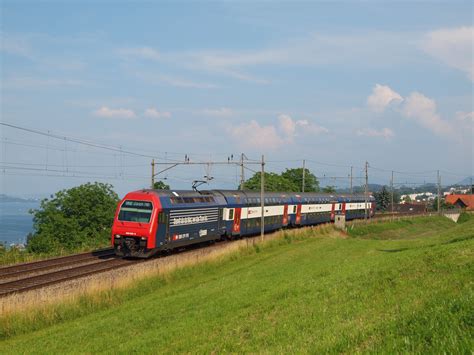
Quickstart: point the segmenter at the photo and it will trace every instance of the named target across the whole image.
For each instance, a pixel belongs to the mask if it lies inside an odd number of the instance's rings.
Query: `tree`
[[[325,193],[335,193],[335,191],[336,191],[334,186],[331,186],[329,185],[325,187],[321,190]]]
[[[393,201],[394,205],[395,203],[399,203],[400,201],[400,195],[398,191],[394,190],[393,193]]]
[[[376,207],[378,210],[383,211],[387,210],[388,207],[391,201],[391,195],[389,191],[387,190],[386,186],[383,186],[380,192],[374,192],[374,195],[373,193],[375,199]]]
[[[302,188],[302,177],[303,171],[302,167],[297,169],[287,169],[282,174],[270,173],[265,173],[265,190],[273,192],[300,192]],[[313,174],[307,169],[305,169],[305,192],[312,192],[319,191],[319,182],[314,174]],[[244,182],[243,187],[244,190],[260,190],[261,186],[261,173],[257,172],[249,179]]]
[[[154,181],[153,189],[166,190],[170,190],[170,186],[166,184],[162,181],[156,181],[155,183]]]
[[[411,197],[409,195],[405,195],[403,198],[403,202],[407,203],[411,203],[412,201]]]
[[[440,210],[453,209],[457,207],[453,205],[445,202],[447,201],[443,198],[441,198],[440,203]],[[437,211],[438,211],[438,197],[435,197],[432,203],[431,208],[432,210]]]
[[[297,168],[295,169],[287,169],[280,175],[284,178],[292,182],[295,186],[299,186],[299,190],[295,191],[301,191],[302,184],[303,180],[303,168]],[[319,182],[316,176],[307,169],[305,169],[305,175],[304,192],[319,192]]]
[[[119,198],[117,194],[112,190],[112,185],[94,182],[59,191],[49,199],[42,200],[39,209],[30,211],[33,216],[33,226],[34,232],[28,236],[27,250],[31,252],[56,252],[62,250],[72,251],[86,247],[96,247],[107,244],[110,237],[110,230]]]
[[[265,173],[264,184],[265,191],[277,192],[280,191],[299,191],[298,187],[291,181],[275,173]],[[243,187],[244,190],[255,190],[259,191],[261,187],[261,173],[257,172],[251,178],[245,181]]]

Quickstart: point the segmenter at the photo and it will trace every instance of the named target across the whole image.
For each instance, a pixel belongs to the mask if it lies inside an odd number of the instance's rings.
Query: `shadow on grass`
[[[408,250],[417,249],[415,248],[401,248],[397,249],[375,249],[378,251],[391,253],[402,252]]]

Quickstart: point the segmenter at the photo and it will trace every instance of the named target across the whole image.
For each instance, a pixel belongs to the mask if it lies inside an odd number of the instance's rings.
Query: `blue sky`
[[[396,181],[411,183],[436,182],[436,170],[440,168],[443,181],[453,183],[473,173],[473,6],[471,1],[395,2],[141,2],[14,2],[2,1],[1,38],[2,122],[142,153],[145,158],[1,126],[1,184],[3,192],[16,195],[46,194],[87,181],[99,180],[112,183],[120,194],[148,185],[151,155],[161,162],[181,161],[186,153],[192,161],[225,160],[233,153],[236,158],[242,151],[253,160],[265,153],[268,170],[278,172],[287,167],[298,167],[306,158],[308,167],[327,184],[345,186],[351,165],[357,178],[361,177],[363,163],[367,160],[371,166],[370,177],[372,182],[389,183],[390,170],[396,170]],[[175,168],[162,175],[174,188],[190,188],[190,182],[207,174],[214,176],[210,188],[234,188],[238,179],[238,169],[232,166],[192,167]]]

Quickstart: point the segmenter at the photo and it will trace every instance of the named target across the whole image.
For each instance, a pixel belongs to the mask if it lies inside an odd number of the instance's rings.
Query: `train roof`
[[[199,191],[191,190],[166,190],[144,189],[134,192],[143,192],[152,193],[161,197],[188,197],[211,196],[217,197],[222,196],[226,198],[235,198],[239,196],[241,198],[260,198],[260,191],[238,190],[203,190]],[[303,200],[308,199],[315,199],[329,201],[364,201],[366,197],[362,194],[354,194],[356,195],[315,192],[265,192],[265,198],[283,198]],[[369,196],[369,200],[373,200],[373,196]]]

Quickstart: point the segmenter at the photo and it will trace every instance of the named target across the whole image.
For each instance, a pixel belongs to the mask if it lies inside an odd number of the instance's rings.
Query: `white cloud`
[[[241,141],[243,145],[262,148],[275,149],[284,144],[290,144],[294,142],[294,138],[299,135],[311,135],[325,133],[329,133],[328,129],[317,125],[306,120],[294,120],[290,115],[284,114],[280,114],[278,117],[278,124],[276,125],[260,126],[259,123],[253,120],[249,123],[245,123],[239,126],[235,126],[229,129],[232,136],[237,140]]]
[[[6,53],[25,57],[30,58],[31,56],[31,47],[29,43],[25,38],[17,36],[6,35],[5,33],[0,33],[0,51]]]
[[[365,129],[360,129],[357,131],[357,135],[361,136],[376,137],[381,137],[387,139],[394,137],[394,133],[391,129],[387,128],[380,129],[380,130],[369,128],[363,128]]]
[[[110,118],[116,118],[131,119],[136,118],[136,115],[133,110],[127,109],[122,108],[114,109],[104,106],[93,112],[95,113],[93,114],[99,117]]]
[[[205,82],[201,82],[193,81],[185,79],[178,77],[173,77],[173,76],[145,73],[138,72],[134,74],[139,78],[145,81],[154,85],[167,84],[176,87],[184,88],[201,89],[215,89],[220,87],[217,85]]]
[[[427,129],[432,131],[439,136],[449,136],[452,132],[452,128],[450,124],[442,119],[436,110],[436,104],[434,100],[429,98],[418,92],[413,92],[407,97],[401,110],[402,114],[406,117],[414,120]]]
[[[215,109],[209,108],[203,109],[203,110],[199,112],[201,113],[208,116],[221,117],[228,117],[233,115],[234,113],[234,111],[232,109],[224,107],[221,108],[213,108]]]
[[[459,111],[460,112],[456,112],[456,116],[457,120],[461,121],[470,122],[474,123],[474,111],[469,112],[465,112]]]
[[[457,28],[442,29],[430,32],[423,37],[422,49],[432,56],[436,58],[447,65],[465,72],[472,81],[474,81],[474,65],[473,60],[474,38],[474,27],[459,27]]]
[[[295,122],[297,126],[303,128],[305,133],[318,134],[325,133],[329,133],[328,129],[322,126],[317,125],[313,123],[311,123],[307,120],[299,120]]]
[[[262,126],[254,120],[253,120],[248,123],[244,123],[238,126],[230,126],[228,129],[232,137],[243,146],[245,146],[262,149],[268,149],[272,150],[277,148],[284,143],[283,139],[279,136],[275,127],[270,125],[266,126]]]
[[[16,77],[12,78],[8,78],[4,80],[3,85],[4,88],[15,89],[39,89],[47,87],[54,87],[77,86],[85,84],[80,80],[68,79],[46,78],[24,77]]]
[[[219,87],[218,85],[202,82],[191,81],[186,79],[179,78],[167,76],[161,76],[160,78],[162,82],[166,83],[172,86],[184,88],[206,89],[214,89]]]
[[[296,123],[291,117],[291,116],[285,114],[281,114],[278,118],[279,122],[279,126],[280,130],[283,134],[288,140],[292,140],[295,134],[296,130]]]
[[[279,122],[279,129],[282,133],[285,140],[291,142],[292,142],[294,137],[298,135],[317,134],[327,133],[330,131],[326,128],[318,125],[308,121],[307,119],[301,120],[294,120],[290,115],[282,114],[278,116]]]
[[[139,57],[140,58],[154,60],[159,60],[161,57],[160,53],[156,50],[150,47],[144,46],[143,47],[133,48],[126,48],[122,49],[119,51],[122,55],[129,56]]]
[[[155,108],[149,108],[145,110],[144,114],[146,117],[153,118],[158,118],[156,119],[165,118],[171,118],[171,113],[166,111],[159,111]]]
[[[330,131],[324,127],[320,126],[309,121],[305,119],[301,120],[294,120],[290,115],[282,114],[278,116],[279,122],[279,129],[282,134],[285,141],[292,142],[294,138],[299,135],[318,134],[327,133]]]
[[[400,102],[403,100],[402,96],[393,90],[388,86],[376,84],[371,95],[367,99],[367,104],[369,108],[373,111],[378,112],[383,112],[391,103]]]
[[[401,61],[411,60],[410,56],[405,54],[416,49],[417,42],[413,38],[417,36],[411,33],[370,31],[363,33],[349,33],[341,35],[310,33],[302,37],[287,40],[273,46],[264,47],[246,50],[223,50],[215,49],[173,52],[160,52],[155,59],[192,70],[201,71],[259,84],[268,84],[272,81],[249,72],[256,67],[283,66],[316,66],[354,63],[382,67],[389,67]],[[143,54],[138,51],[133,52],[129,50],[129,55],[133,54],[138,57],[143,57]]]

